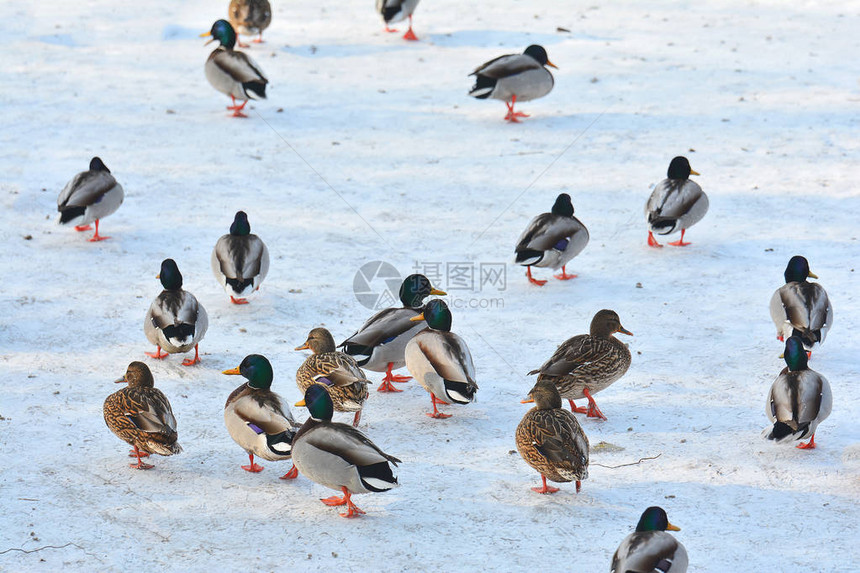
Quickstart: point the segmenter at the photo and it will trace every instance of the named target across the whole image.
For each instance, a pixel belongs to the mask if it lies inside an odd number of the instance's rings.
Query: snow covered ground
[[[227,99],[207,85],[202,67],[210,50],[197,35],[226,14],[226,2],[7,1],[3,67],[0,71],[0,192],[2,215],[0,357],[4,370],[0,407],[0,570],[294,570],[608,571],[612,553],[647,505],[663,505],[690,555],[691,571],[856,571],[860,477],[858,302],[858,104],[859,2],[597,2],[517,1],[424,1],[415,15],[416,44],[383,32],[370,0],[330,3],[278,2],[265,44],[248,49],[270,78],[269,100],[252,104],[248,120],[227,117]],[[506,262],[504,282],[461,291],[443,275],[439,285],[455,298],[454,328],[471,346],[481,387],[477,404],[447,408],[453,419],[430,420],[428,394],[412,382],[398,395],[372,393],[360,428],[386,451],[401,458],[399,489],[355,499],[368,515],[346,521],[317,500],[332,493],[302,478],[282,483],[288,464],[269,462],[259,475],[240,470],[247,458],[223,428],[222,405],[239,380],[220,374],[250,353],[267,354],[275,368],[275,387],[291,404],[300,398],[293,377],[305,354],[293,351],[313,326],[326,325],[340,342],[371,314],[352,293],[356,271],[372,260],[389,262],[403,275],[438,264],[479,272]],[[539,366],[565,338],[584,331],[599,308],[614,308],[629,331],[634,363],[624,378],[596,397],[608,421],[581,420],[593,447],[602,441],[617,447],[592,450],[590,476],[577,496],[571,483],[550,497],[529,491],[540,479],[515,453],[513,431],[528,407],[519,403],[534,381],[524,373]],[[774,446],[761,440],[766,392],[783,365],[766,306],[791,255],[804,253],[834,302],[835,326],[810,365],[831,380],[834,412],[820,427],[814,452]],[[127,447],[104,427],[101,406],[130,361],[143,359],[172,402],[184,451],[144,473],[127,468]],[[185,368],[177,355],[159,363],[144,356],[143,313],[161,287],[154,276],[163,258],[173,257],[211,317],[200,366]],[[511,262],[514,242],[531,216],[547,210],[561,191],[569,192],[592,241],[568,269],[580,278],[533,287]],[[467,98],[471,69],[494,56],[522,51],[529,43],[543,44],[559,68],[553,93],[521,107],[533,116],[517,126],[504,123],[502,103]],[[691,248],[646,248],[642,206],[674,155],[687,155],[712,203],[708,216],[687,235]],[[246,306],[232,306],[209,272],[209,251],[240,208],[272,252],[272,268],[258,298]],[[112,239],[98,244],[56,223],[56,194],[95,155],[100,155],[126,190],[125,204],[100,227]]]

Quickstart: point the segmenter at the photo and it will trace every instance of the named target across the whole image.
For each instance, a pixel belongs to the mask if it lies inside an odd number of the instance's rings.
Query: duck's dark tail
[[[809,423],[807,422],[798,425],[796,430],[789,425],[778,421],[774,425],[770,432],[766,432],[765,437],[766,439],[780,442],[791,440],[797,440],[804,439],[808,433]]]
[[[470,96],[480,99],[487,99],[495,89],[497,80],[495,79],[480,75],[476,75],[476,81],[469,93]]]
[[[819,330],[800,329],[794,328],[791,335],[800,337],[804,346],[810,348],[817,342],[821,342],[821,331]]]
[[[518,264],[526,266],[537,264],[544,258],[544,252],[532,249],[524,249],[517,252],[515,262]]]
[[[677,229],[678,219],[674,218],[662,217],[658,215],[651,214],[648,221],[652,231],[660,235],[669,235]]]
[[[250,96],[250,92],[262,99],[266,99],[266,83],[257,81],[250,81],[242,84],[245,92]]]
[[[391,468],[388,461],[384,461],[368,465],[357,467],[362,484],[369,490],[375,492],[380,492],[389,490],[399,483]]]
[[[76,206],[72,206],[63,208],[60,212],[60,224],[66,224],[75,219],[84,215],[86,207]]]

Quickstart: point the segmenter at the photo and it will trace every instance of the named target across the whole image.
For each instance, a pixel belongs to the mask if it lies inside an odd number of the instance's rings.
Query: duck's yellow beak
[[[160,279],[160,273],[155,276],[156,279]]]
[[[699,176],[700,174],[691,168],[691,172],[690,170],[691,175],[695,175]]]
[[[295,348],[296,351],[308,349],[310,349],[310,348],[307,340],[303,345],[300,346]]]
[[[620,325],[619,326],[616,332],[628,335],[633,336],[633,333],[627,330]]]
[[[785,358],[784,353],[781,353],[779,356],[779,358],[783,359]]]
[[[547,65],[556,69],[558,69],[558,67],[554,64],[551,61],[547,60]]]
[[[820,278],[815,274],[813,272],[809,271],[808,273],[808,277],[816,279]]]
[[[304,399],[303,399],[298,402],[294,404],[294,406],[299,407],[305,407],[306,405]]]
[[[409,319],[411,321],[420,321],[425,320],[425,318],[423,313]]]
[[[118,383],[116,384],[122,383],[126,383],[126,379],[124,375],[123,377],[114,381],[114,383]]]
[[[530,397],[529,398],[521,400],[521,403],[524,404],[530,403],[534,403],[534,399]]]
[[[680,527],[674,525],[670,523],[667,526],[667,530],[670,531],[679,531],[681,530]]]
[[[438,289],[432,288],[430,292],[431,295],[443,296],[447,294],[447,293],[443,291]]]
[[[202,33],[198,36],[201,37],[207,37],[211,36],[211,31],[203,33]],[[203,45],[207,45],[212,42],[216,40],[217,39],[213,37]]]
[[[239,375],[240,371],[239,367],[223,371],[222,374],[229,375]]]

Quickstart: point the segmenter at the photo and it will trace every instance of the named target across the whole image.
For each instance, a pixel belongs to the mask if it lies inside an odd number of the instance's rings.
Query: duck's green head
[[[183,283],[183,279],[177,265],[173,259],[165,259],[161,264],[161,268],[160,272],[157,276],[165,290],[176,290],[181,289]]]
[[[238,367],[221,372],[227,375],[241,375],[248,380],[248,384],[251,388],[268,390],[270,388],[273,380],[273,372],[271,364],[266,357],[258,354],[253,354],[245,357]]]
[[[206,42],[206,45],[216,40],[220,42],[221,46],[232,50],[235,45],[237,38],[235,31],[230,23],[226,20],[220,19],[213,24],[209,32],[204,33],[199,36],[203,37],[212,36],[212,39]]]
[[[446,332],[450,331],[452,322],[452,315],[446,303],[440,299],[433,299],[424,306],[422,313],[410,319],[412,321],[419,321],[423,320],[427,322],[428,326],[432,329]]]
[[[795,335],[788,338],[785,343],[785,349],[782,355],[790,371],[804,370],[808,368],[808,356],[800,337]]]
[[[632,336],[634,334],[627,330],[621,325],[619,316],[614,310],[604,309],[595,314],[590,325],[590,335],[604,338],[616,333],[620,333]]]
[[[636,528],[636,532],[655,531],[680,531],[680,528],[671,524],[668,520],[666,512],[661,507],[653,506],[646,509],[641,516]]]
[[[95,171],[93,172],[101,171],[105,172],[110,173],[110,170],[108,169],[100,158],[96,156],[92,158],[89,167],[89,171]]]
[[[557,215],[568,217],[572,217],[574,213],[574,208],[572,204],[570,196],[565,193],[559,194],[552,208],[551,213]]]
[[[313,384],[306,390],[304,400],[305,404],[308,409],[310,414],[314,419],[322,421],[331,421],[333,415],[334,409],[332,400],[328,392],[322,385],[317,384]]]
[[[667,172],[667,177],[670,179],[677,179],[684,180],[688,179],[690,175],[701,175],[692,169],[687,158],[682,156],[677,156],[671,161]]]
[[[811,272],[809,268],[809,264],[806,258],[797,254],[791,258],[784,273],[784,276],[786,283],[795,282],[806,282],[806,278],[818,278],[818,276]]]
[[[234,220],[230,228],[230,234],[236,236],[246,236],[250,234],[251,228],[246,213],[242,211],[238,211],[235,215]]]
[[[429,280],[423,274],[412,274],[405,278],[400,288],[400,299],[404,307],[417,309],[421,307],[425,298],[431,295],[437,295],[442,296],[447,294],[443,291],[433,288]]]
[[[124,376],[114,382],[119,383],[127,383],[129,387],[145,388],[146,387],[150,388],[154,387],[154,380],[151,372],[148,366],[144,363],[137,361],[130,363]]]
[[[334,339],[330,332],[326,329],[322,327],[318,327],[311,330],[304,344],[295,348],[295,351],[309,349],[315,354],[327,353],[336,351],[336,347]]]
[[[550,62],[545,48],[539,45],[530,45],[524,50],[523,54],[530,56],[543,66],[549,66],[557,69],[557,66]]]

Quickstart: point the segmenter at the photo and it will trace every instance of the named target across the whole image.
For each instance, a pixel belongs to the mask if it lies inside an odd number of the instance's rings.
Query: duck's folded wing
[[[416,323],[410,319],[418,314],[415,310],[404,308],[387,308],[375,314],[362,326],[360,330],[345,340],[341,346],[352,344],[373,348],[391,341],[401,334],[415,327]]]
[[[77,174],[63,189],[58,198],[58,208],[73,207],[85,207],[98,202],[109,191],[117,185],[115,178],[109,172],[101,171],[88,171]]]
[[[263,399],[262,403],[252,396],[246,396],[237,402],[234,406],[235,413],[248,424],[252,424],[267,434],[271,435],[280,433],[292,427],[292,418],[285,415],[280,402],[275,396],[268,396]]]
[[[446,380],[461,382],[468,382],[476,385],[474,377],[474,368],[471,355],[468,349],[459,337],[449,332],[431,332],[432,336],[423,336],[419,339],[415,339],[421,351],[439,376]]]
[[[489,61],[475,69],[471,75],[479,75],[494,79],[499,79],[512,76],[530,70],[543,68],[533,57],[521,54],[501,56]]]
[[[531,371],[529,375],[538,373],[551,376],[564,376],[586,365],[604,358],[611,352],[611,344],[606,340],[586,335],[581,335],[572,338],[561,345],[552,356],[540,369]]]
[[[368,383],[366,375],[358,366],[353,358],[345,354],[337,352],[338,353],[328,353],[320,356],[325,358],[324,367],[320,373],[331,382],[334,386],[343,387],[352,385],[357,382],[362,383]]]
[[[648,211],[659,217],[666,218],[677,218],[689,212],[693,206],[702,197],[702,188],[696,183],[689,180],[678,180],[666,179],[661,182],[649,201]]]
[[[534,218],[521,236],[516,247],[517,252],[529,249],[532,250],[545,251],[553,248],[564,249],[572,236],[579,232],[587,232],[582,224],[576,219],[548,213],[544,213]]]
[[[254,61],[242,52],[220,50],[213,56],[212,60],[216,66],[222,70],[239,83],[252,82],[267,82],[267,79]]]
[[[248,279],[258,276],[261,272],[264,253],[266,249],[264,243],[255,235],[241,236],[223,235],[216,244],[215,252],[221,271],[226,277]]]
[[[137,399],[133,400],[125,414],[139,430],[150,433],[169,433],[176,432],[177,423],[166,397],[155,388],[147,397],[137,393]]]
[[[304,435],[304,438],[309,445],[338,456],[351,464],[359,466],[365,466],[387,461],[395,464],[400,463],[399,459],[385,453],[365,436],[350,426],[343,424],[335,423],[325,426],[321,426]]]

